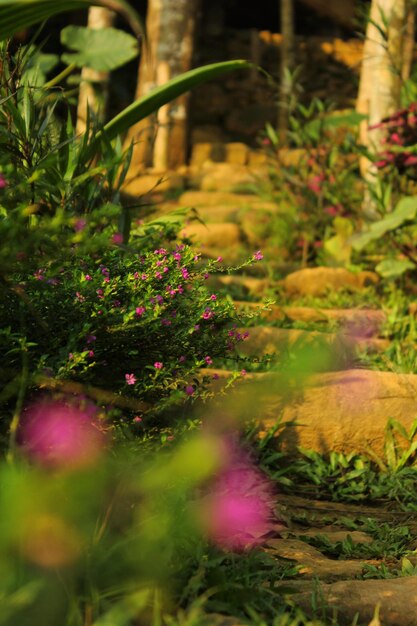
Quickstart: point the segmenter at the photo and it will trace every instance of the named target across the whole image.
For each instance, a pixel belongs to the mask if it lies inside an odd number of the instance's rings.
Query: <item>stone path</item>
[[[416,418],[417,376],[359,369],[358,351],[384,351],[390,343],[383,333],[387,313],[370,307],[345,309],[302,306],[291,302],[303,296],[321,297],[329,290],[347,289],[356,293],[379,281],[373,272],[352,273],[345,269],[319,268],[300,270],[285,259],[280,261],[280,250],[274,247],[268,236],[281,207],[247,191],[255,179],[266,178],[265,164],[213,163],[203,156],[211,150],[199,146],[190,169],[192,178],[176,175],[155,190],[154,197],[162,214],[180,207],[192,208],[205,223],[189,221],[182,232],[198,243],[204,255],[212,259],[221,255],[226,263],[237,264],[258,249],[266,250],[267,263],[257,265],[245,274],[212,276],[212,289],[225,289],[233,296],[237,310],[255,315],[248,340],[242,344],[241,353],[248,356],[277,355],[282,359],[292,351],[306,351],[315,362],[303,380],[299,365],[291,375],[286,372],[246,374],[228,400],[222,397],[222,411],[238,410],[256,417],[264,431],[274,426],[278,418],[292,424],[280,441],[288,452],[295,452],[298,446],[321,452],[373,452],[382,456],[384,448],[384,430],[388,418],[396,418],[408,429]],[[330,622],[335,610],[339,626],[350,625],[356,617],[361,626],[417,626],[417,573],[393,579],[362,579],[366,565],[377,567],[381,563],[374,559],[334,559],[305,541],[319,535],[334,543],[348,540],[354,544],[373,544],[369,534],[344,527],[340,520],[364,517],[388,521],[393,524],[403,523],[405,515],[378,509],[306,500],[282,495],[277,506],[277,517],[287,521],[289,527],[276,539],[270,540],[265,549],[279,561],[292,562],[298,566],[298,577],[280,585],[307,614]],[[157,177],[148,176],[131,183],[128,191],[133,194],[144,193],[155,183]],[[211,369],[201,373],[216,377],[211,384],[218,390],[227,385],[231,372]],[[166,200],[162,192],[172,192],[184,183],[190,187],[173,200]],[[210,623],[238,626],[235,619],[213,615]],[[274,282],[267,273],[280,268],[282,279]],[[266,309],[260,302],[267,295],[277,301]],[[380,608],[379,619],[373,619],[377,604]],[[410,562],[417,564],[417,557],[409,556]],[[401,570],[399,561],[389,563]],[[296,376],[301,376],[303,385],[297,384]],[[286,301],[284,307],[279,304],[284,294]],[[298,522],[301,510],[304,521],[302,525]],[[237,149],[226,153],[240,155]]]

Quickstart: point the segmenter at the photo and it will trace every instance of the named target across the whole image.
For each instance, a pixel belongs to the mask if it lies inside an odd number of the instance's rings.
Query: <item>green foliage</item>
[[[116,10],[127,19],[131,27],[137,35],[141,34],[143,30],[139,16],[129,3],[124,0],[61,0],[57,2],[54,0],[0,0],[0,40],[6,39],[12,36],[16,33],[28,27],[46,20],[60,13],[80,9],[86,9],[93,5],[106,7],[112,10]]]
[[[356,250],[361,250],[372,241],[378,240],[386,234],[395,231],[403,226],[407,223],[415,219],[417,211],[417,196],[403,198],[400,200],[394,210],[382,219],[372,223],[369,230],[357,235],[352,238],[352,244]]]
[[[355,113],[342,115],[332,114],[330,107],[320,100],[314,98],[308,107],[301,104],[293,105],[289,120],[289,129],[284,137],[280,137],[278,132],[268,123],[261,143],[269,158],[269,179],[267,183],[260,182],[257,187],[264,194],[280,204],[279,220],[287,222],[287,228],[283,229],[282,224],[276,224],[282,236],[282,242],[286,247],[286,254],[293,259],[300,259],[303,264],[314,262],[336,265],[346,265],[350,263],[351,251],[350,237],[361,200],[357,160],[351,156],[356,149],[356,127],[360,119]]]
[[[123,65],[133,59],[138,55],[138,46],[137,39],[128,34],[114,28],[90,29],[85,27],[67,26],[61,32],[61,43],[65,45],[76,52],[70,53],[64,53],[61,58],[67,64],[73,64],[80,68],[89,67],[95,70],[104,72],[113,70]]]

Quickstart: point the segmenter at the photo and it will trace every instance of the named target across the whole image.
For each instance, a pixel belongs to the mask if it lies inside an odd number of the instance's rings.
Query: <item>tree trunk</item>
[[[136,100],[153,88],[190,69],[194,50],[194,33],[199,0],[149,0],[146,25],[148,39],[140,62],[136,95]],[[132,160],[131,174],[135,174],[145,167],[153,166],[157,170],[163,171],[177,167],[186,162],[187,142],[187,114],[188,96],[184,95],[159,110],[157,114],[141,122],[130,129],[126,141],[135,141]]]
[[[410,47],[413,49],[414,16],[410,0],[373,0],[366,35],[357,106],[357,111],[369,117],[362,123],[360,129],[360,142],[375,152],[382,151],[384,135],[383,131],[375,130],[368,132],[368,126],[377,124],[384,118],[392,114],[400,108],[401,89],[403,78],[409,73],[411,60]],[[361,171],[366,180],[376,175],[368,159],[363,159],[361,163]]]
[[[290,74],[294,67],[294,42],[295,34],[294,11],[293,0],[281,0],[281,32],[282,36],[281,45],[280,91],[280,96],[278,120],[278,127],[281,135],[283,136],[288,127],[288,123],[289,107],[292,87]]]
[[[104,118],[106,104],[108,94],[109,72],[100,72],[86,67],[82,69],[78,101],[76,133],[81,134],[85,132],[86,128],[87,103],[92,112],[100,119]],[[92,29],[100,29],[110,27],[114,24],[115,13],[102,7],[96,7],[94,6],[89,8],[88,19],[88,27]]]

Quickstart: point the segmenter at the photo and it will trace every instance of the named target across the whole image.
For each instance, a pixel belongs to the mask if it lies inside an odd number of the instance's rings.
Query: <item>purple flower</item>
[[[95,335],[89,334],[86,339],[87,344],[89,344],[95,341],[96,341],[97,337]]]
[[[185,388],[185,392],[188,396],[192,396],[194,393],[194,387],[191,385],[187,385]]]
[[[126,383],[129,385],[134,385],[137,381],[137,380],[134,374],[132,372],[131,374],[127,373],[126,372],[125,377]]]

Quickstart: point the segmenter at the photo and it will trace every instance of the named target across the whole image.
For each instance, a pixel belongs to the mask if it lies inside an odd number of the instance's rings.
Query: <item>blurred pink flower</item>
[[[132,372],[131,374],[127,373],[126,372],[125,377],[126,383],[129,385],[134,385],[137,381],[137,380],[134,374]]]
[[[112,236],[111,240],[114,244],[118,245],[122,243],[123,243],[123,235],[120,233],[116,233]]]
[[[76,468],[83,467],[93,464],[103,452],[105,441],[105,436],[96,418],[97,408],[91,403],[81,405],[64,401],[47,401],[43,400],[27,407],[23,415],[21,430],[21,440],[22,448],[29,457],[45,466],[55,468]]]
[[[161,370],[163,367],[163,363],[161,362],[155,362],[154,365],[155,369]]]
[[[224,470],[219,473],[203,505],[204,525],[209,538],[223,549],[232,550],[244,550],[260,544],[264,540],[264,536],[271,530],[274,516],[273,509],[274,501],[272,488],[266,477],[234,446],[226,446],[230,458]]]
[[[4,175],[1,172],[0,174],[0,189],[3,189],[7,187],[8,186],[8,182]]]

